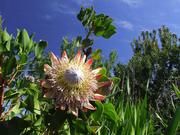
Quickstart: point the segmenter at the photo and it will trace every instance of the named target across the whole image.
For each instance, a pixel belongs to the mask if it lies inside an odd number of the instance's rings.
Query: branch
[[[12,75],[12,76],[7,82],[8,87],[9,86],[15,78],[19,71],[20,71],[22,70],[18,70],[23,66],[27,64],[26,63],[22,63],[24,64],[17,65],[16,69]]]
[[[8,111],[3,114],[0,118],[2,119],[0,120],[5,120],[6,116],[7,116],[12,112],[14,107],[16,104],[15,105],[11,105]],[[16,100],[14,101],[17,102],[21,102],[19,101],[18,101],[20,97],[18,96]]]
[[[3,105],[4,91],[4,80],[2,76],[2,69],[1,71],[2,60],[3,58],[1,54],[0,59],[0,117],[1,117],[3,110]]]

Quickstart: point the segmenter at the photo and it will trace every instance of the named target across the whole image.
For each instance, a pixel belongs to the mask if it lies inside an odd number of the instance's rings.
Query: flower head
[[[56,109],[67,110],[77,116],[78,114],[78,110],[85,110],[89,109],[91,110],[95,110],[95,109],[90,103],[90,101],[101,100],[105,98],[103,95],[97,93],[98,88],[101,87],[106,86],[112,84],[108,81],[109,82],[98,82],[99,76],[100,76],[99,72],[102,68],[98,68],[94,70],[91,69],[92,61],[92,59],[88,59],[86,62],[86,55],[81,56],[81,51],[78,52],[76,56],[72,59],[70,60],[67,55],[65,51],[64,52],[61,58],[57,58],[53,53],[50,53],[51,65],[50,67],[47,63],[44,66],[44,70],[46,75],[46,79],[41,82],[42,87],[46,90],[45,93],[45,97],[52,98],[55,100]]]

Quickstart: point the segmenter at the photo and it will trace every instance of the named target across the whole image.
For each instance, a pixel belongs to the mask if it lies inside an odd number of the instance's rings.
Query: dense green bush
[[[132,42],[132,47],[134,54],[130,60],[127,65],[119,64],[114,68],[114,72],[115,76],[119,77],[123,76],[121,86],[126,84],[123,83],[127,78],[130,83],[131,89],[130,91],[132,100],[137,101],[140,99],[144,98],[145,95],[149,95],[148,96],[149,109],[155,114],[158,119],[156,122],[158,122],[157,127],[160,130],[166,128],[168,122],[173,116],[176,109],[179,105],[179,99],[173,90],[173,84],[179,88],[179,84],[180,78],[179,79],[180,69],[180,62],[179,64],[180,56],[179,57],[180,49],[180,38],[175,34],[171,33],[167,27],[163,26],[158,31],[154,30],[151,32],[145,31],[147,32],[142,32],[138,39]]]

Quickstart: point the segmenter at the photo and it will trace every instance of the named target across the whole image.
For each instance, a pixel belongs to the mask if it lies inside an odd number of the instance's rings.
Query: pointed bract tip
[[[53,52],[50,52],[50,58],[53,59],[57,59],[57,58]]]
[[[108,81],[104,82],[99,82],[98,86],[100,87],[98,88],[102,87],[106,87],[111,86],[112,82],[111,81]]]
[[[66,51],[63,51],[62,56],[63,58],[67,57],[67,55]]]
[[[79,49],[78,52],[74,58],[74,60],[78,62],[79,63],[81,59],[81,51]]]
[[[94,99],[97,100],[101,101],[105,99],[105,96],[104,96],[100,94],[94,94]]]
[[[54,53],[50,52],[50,57],[52,65],[53,66],[57,65],[59,61],[58,60]]]
[[[92,105],[90,103],[86,103],[85,105],[84,103],[84,107],[90,110],[96,110],[96,108]]]
[[[51,88],[51,87],[45,80],[41,80],[40,83],[41,87],[46,88]]]
[[[93,59],[88,59],[86,63],[89,67],[92,65],[93,61]]]
[[[82,59],[82,63],[85,63],[86,59],[86,55],[83,55]]]
[[[97,74],[103,69],[100,67],[98,68],[93,70],[92,73]]]
[[[74,111],[71,111],[74,116],[78,117],[78,111],[72,110]]]
[[[51,68],[48,64],[44,64],[44,71],[47,72],[50,70],[51,70]]]

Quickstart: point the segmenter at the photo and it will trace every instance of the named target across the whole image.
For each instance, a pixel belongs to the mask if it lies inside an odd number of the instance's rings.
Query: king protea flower
[[[98,94],[98,89],[101,87],[106,86],[111,84],[110,81],[104,82],[98,82],[100,75],[99,70],[100,72],[101,68],[99,68],[92,70],[91,66],[92,64],[92,59],[88,59],[86,62],[86,55],[81,56],[81,51],[78,52],[76,56],[72,59],[70,60],[67,55],[65,51],[64,51],[62,56],[61,58],[57,58],[53,53],[50,53],[51,65],[45,64],[44,67],[45,74],[47,75],[46,79],[41,82],[42,87],[45,89],[45,97],[52,98],[56,101],[55,102],[56,109],[66,110],[70,112],[76,116],[78,115],[78,110],[95,110],[95,106],[94,108],[90,103],[90,101],[94,101],[99,100],[99,101],[104,100],[105,96]]]

